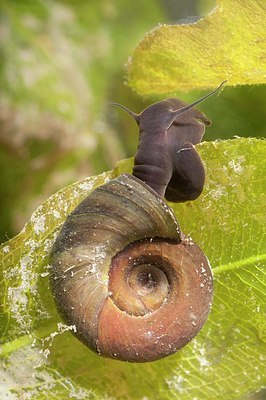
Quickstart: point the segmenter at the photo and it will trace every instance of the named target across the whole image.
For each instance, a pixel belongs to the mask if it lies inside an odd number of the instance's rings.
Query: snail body
[[[146,183],[167,200],[173,202],[182,202],[196,199],[201,193],[203,189],[205,180],[205,174],[204,167],[199,155],[194,147],[195,144],[200,143],[205,131],[205,126],[210,126],[211,122],[206,116],[194,107],[201,102],[221,89],[225,81],[218,88],[191,104],[187,105],[178,99],[172,98],[166,99],[155,103],[149,106],[139,114],[133,112],[122,105],[114,102],[113,105],[119,106],[130,114],[139,126],[139,144],[134,161],[133,175],[137,177]]]
[[[206,320],[212,303],[213,287],[211,268],[206,257],[197,244],[183,234],[172,211],[163,198],[176,202],[192,200],[198,197],[202,190],[205,178],[203,164],[193,145],[201,141],[205,128],[210,122],[203,114],[193,108],[197,104],[220,89],[223,83],[219,88],[188,106],[176,99],[167,99],[149,106],[138,115],[118,104],[136,120],[140,129],[140,140],[134,162],[133,175],[124,174],[97,188],[85,198],[67,218],[54,244],[51,254],[51,270],[50,283],[57,307],[64,321],[76,327],[74,335],[98,355],[129,362],[145,362],[157,360],[172,354],[184,346],[199,332]]]
[[[203,325],[208,315],[212,299],[212,276],[208,261],[198,246],[189,240],[182,234],[172,211],[160,196],[147,185],[134,176],[124,174],[97,188],[69,215],[54,245],[51,257],[52,268],[51,285],[58,310],[67,323],[76,326],[76,336],[92,350],[103,356],[125,361],[138,362],[152,361],[170,355],[185,345],[196,335]]]

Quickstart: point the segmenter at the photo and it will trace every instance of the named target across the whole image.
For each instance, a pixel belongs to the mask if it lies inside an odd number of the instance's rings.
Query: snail
[[[151,105],[138,115],[125,108],[139,124],[141,130],[139,147],[135,159],[133,174],[123,174],[98,187],[84,199],[67,218],[52,248],[50,284],[58,311],[66,323],[76,327],[74,335],[93,351],[102,356],[129,362],[145,362],[154,361],[174,353],[188,343],[200,330],[206,321],[211,307],[213,292],[212,274],[208,260],[197,244],[182,232],[172,210],[163,198],[178,202],[196,198],[201,192],[205,176],[201,161],[193,147],[201,138],[204,132],[204,124],[208,125],[209,121],[201,112],[190,109],[211,94],[186,107],[177,99],[168,99]],[[174,144],[174,137],[167,140],[164,136],[176,136],[178,144]],[[170,173],[165,171],[173,160]],[[184,106],[173,112],[173,106]],[[188,118],[179,118],[184,112]],[[147,117],[155,118],[149,124]],[[153,143],[153,131],[157,145]],[[146,155],[148,162],[143,163]],[[201,182],[197,186],[198,176]]]

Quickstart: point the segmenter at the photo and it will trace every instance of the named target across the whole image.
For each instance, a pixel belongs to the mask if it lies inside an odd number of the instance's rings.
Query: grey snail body
[[[124,174],[95,189],[67,218],[54,244],[51,255],[51,273],[50,282],[56,305],[64,321],[71,325],[76,325],[76,337],[92,350],[102,356],[129,362],[145,362],[157,360],[174,353],[188,343],[199,331],[207,319],[211,306],[213,294],[213,286],[211,269],[207,259],[197,244],[183,234],[171,208],[167,205],[162,196],[168,193],[178,201],[187,200],[188,186],[184,187],[183,197],[180,187],[175,191],[171,188],[171,184],[182,179],[167,175],[167,179],[158,181],[145,175],[147,171],[141,163],[142,144],[147,140],[145,134],[135,158],[134,175]],[[185,133],[178,149],[183,153],[190,153],[186,148],[187,144],[196,142],[198,135],[193,140],[193,133],[188,142]],[[207,118],[193,110],[193,117]],[[172,100],[166,100],[168,110],[170,104],[177,104]],[[205,132],[200,124],[201,135]],[[171,120],[167,129],[172,129]],[[190,155],[195,153],[192,146]],[[186,106],[187,112],[192,110]]]
[[[205,131],[205,126],[210,126],[211,122],[204,114],[193,107],[198,104],[221,89],[225,81],[218,88],[191,104],[186,105],[178,99],[172,98],[166,99],[153,104],[144,109],[140,114],[136,114],[122,105],[115,103],[112,104],[122,108],[132,116],[139,126],[139,144],[134,161],[133,175],[137,177],[146,183],[167,200],[173,202],[182,202],[196,199],[201,193],[203,189],[205,180],[205,173],[203,164],[194,146],[201,141]]]

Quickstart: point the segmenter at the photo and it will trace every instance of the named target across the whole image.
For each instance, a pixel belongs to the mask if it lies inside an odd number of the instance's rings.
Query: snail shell
[[[131,175],[124,174],[97,188],[68,216],[54,245],[51,257],[52,270],[51,277],[51,286],[58,310],[66,323],[77,326],[75,335],[92,350],[103,356],[130,362],[145,362],[159,359],[175,352],[189,342],[200,330],[208,315],[212,299],[212,276],[208,261],[199,247],[182,234],[172,211],[160,196],[143,182]]]

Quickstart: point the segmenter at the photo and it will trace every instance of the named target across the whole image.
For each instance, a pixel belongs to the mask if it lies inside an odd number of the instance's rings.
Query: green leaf
[[[265,83],[265,70],[263,61],[265,30],[265,0],[217,0],[217,7],[205,18],[191,24],[173,25],[160,25],[147,34],[137,47],[128,65],[129,75],[129,84],[140,93],[144,95],[173,93],[178,90],[187,91],[196,88],[207,88],[217,86],[227,78],[229,85]]]
[[[265,303],[265,238],[264,220],[265,188],[265,141],[254,139],[235,139],[230,141],[203,143],[197,146],[206,167],[207,180],[203,195],[196,201],[172,206],[184,232],[191,235],[207,255],[213,268],[215,288],[213,309],[205,326],[198,336],[177,354],[156,362],[141,364],[131,364],[102,358],[88,350],[71,333],[73,327],[64,325],[57,313],[48,285],[49,263],[49,252],[60,227],[69,212],[94,188],[121,173],[131,171],[132,159],[118,163],[116,170],[77,183],[62,190],[51,197],[34,213],[30,221],[18,236],[3,244],[1,248],[1,299],[0,322],[1,332],[0,363],[1,390],[11,395],[35,399],[81,398],[92,399],[160,399],[209,400],[216,399],[233,400],[251,392],[259,390],[263,383],[263,371],[265,347],[265,321],[262,308]]]

